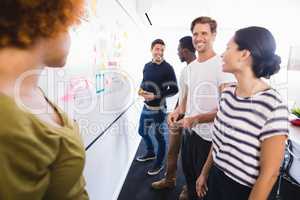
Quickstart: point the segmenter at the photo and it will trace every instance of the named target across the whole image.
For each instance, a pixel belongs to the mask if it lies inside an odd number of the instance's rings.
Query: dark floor
[[[159,190],[155,190],[151,188],[151,182],[158,180],[164,176],[165,171],[162,171],[159,175],[151,176],[147,175],[147,171],[151,166],[153,162],[142,163],[135,161],[133,161],[128,174],[125,181],[122,189],[118,198],[118,200],[174,200],[178,199],[181,189],[185,182],[184,177],[182,171],[181,163],[181,159],[178,160],[177,180],[176,187],[172,189]],[[136,154],[137,155],[143,154],[146,150],[143,140],[140,144]],[[156,140],[152,137],[153,141]],[[167,135],[164,136],[167,138]]]
[[[176,188],[171,189],[159,190],[155,190],[151,188],[151,182],[158,180],[164,176],[165,171],[162,171],[159,175],[155,176],[151,176],[147,175],[147,171],[152,166],[152,162],[141,163],[136,161],[133,161],[130,168],[119,196],[117,200],[177,200],[181,191],[182,186],[185,184],[184,176],[183,176],[181,164],[181,159],[178,160],[177,181]],[[299,200],[300,191],[298,187],[294,186],[287,182],[283,180],[281,191],[281,200]],[[136,155],[142,155],[146,150],[145,145],[142,140],[139,146]],[[271,200],[277,200],[276,195],[278,185],[276,184],[273,189],[273,191],[268,199]]]

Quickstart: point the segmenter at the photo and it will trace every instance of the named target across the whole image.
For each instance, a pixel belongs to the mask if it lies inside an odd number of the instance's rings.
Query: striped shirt
[[[233,85],[224,89],[221,95],[219,105],[219,109],[213,125],[213,136],[212,140],[213,144],[213,155],[214,163],[228,176],[240,184],[250,187],[254,185],[259,174],[261,145],[262,141],[270,137],[277,135],[288,135],[288,111],[287,106],[282,103],[279,93],[272,89],[259,92],[251,97],[246,98],[235,96],[235,90],[236,86]]]

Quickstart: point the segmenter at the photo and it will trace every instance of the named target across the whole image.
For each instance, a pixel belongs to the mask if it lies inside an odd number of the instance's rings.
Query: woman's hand
[[[208,190],[207,183],[207,176],[206,176],[201,173],[199,177],[197,178],[196,185],[196,189],[197,195],[201,198],[203,198],[206,194]]]

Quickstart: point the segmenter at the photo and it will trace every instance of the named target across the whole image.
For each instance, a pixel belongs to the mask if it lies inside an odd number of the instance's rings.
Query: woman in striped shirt
[[[209,156],[196,183],[197,193],[201,197],[207,193],[208,200],[266,200],[278,176],[281,163],[283,158],[285,143],[288,133],[288,109],[282,102],[278,93],[260,78],[268,78],[280,70],[280,57],[275,54],[276,46],[275,41],[271,33],[267,29],[260,27],[249,27],[238,30],[228,44],[226,50],[223,54],[223,71],[233,73],[237,79],[237,83],[224,89],[221,95],[219,106],[219,110],[214,121],[213,134],[213,144]],[[208,187],[206,185],[208,177]]]

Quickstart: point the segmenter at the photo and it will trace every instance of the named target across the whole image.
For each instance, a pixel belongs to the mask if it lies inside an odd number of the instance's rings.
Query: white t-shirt
[[[236,82],[233,74],[227,73],[222,72],[222,61],[220,56],[217,55],[201,63],[196,60],[192,62],[186,67],[182,71],[180,79],[180,101],[187,93],[187,100],[186,111],[185,115],[187,117],[209,112],[217,108],[219,96],[219,86],[224,83]],[[201,123],[192,128],[199,136],[206,140],[211,141],[212,139],[212,128],[213,122],[208,123]]]

